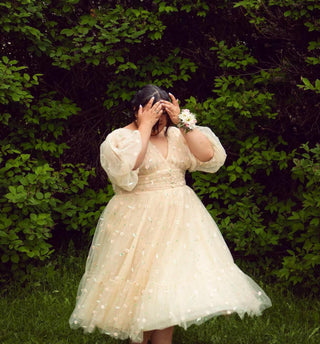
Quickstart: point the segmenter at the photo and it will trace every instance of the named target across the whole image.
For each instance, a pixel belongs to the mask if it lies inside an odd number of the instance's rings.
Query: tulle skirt
[[[188,186],[183,185],[175,188],[143,192],[118,194],[113,197],[100,217],[87,260],[86,269],[79,286],[76,306],[70,318],[70,327],[75,328],[81,327],[87,332],[91,332],[96,328],[105,333],[119,339],[131,338],[134,342],[142,342],[144,331],[166,328],[177,324],[185,328],[193,324],[200,324],[213,316],[236,313],[242,318],[246,312],[249,315],[260,315],[263,310],[271,306],[271,301],[262,289],[236,266],[228,248],[216,224],[196,194]]]

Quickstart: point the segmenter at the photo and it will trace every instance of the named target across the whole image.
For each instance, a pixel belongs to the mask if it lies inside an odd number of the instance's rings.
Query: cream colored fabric
[[[186,328],[192,324],[199,324],[214,316],[236,312],[242,318],[246,312],[250,315],[260,315],[264,309],[271,306],[271,301],[261,288],[235,265],[228,248],[217,226],[195,193],[185,183],[185,170],[200,170],[208,172],[216,172],[224,163],[226,154],[218,139],[209,128],[198,128],[206,134],[213,146],[215,154],[211,160],[204,163],[197,160],[191,153],[179,129],[170,126],[168,133],[168,155],[165,159],[154,145],[150,143],[143,163],[138,170],[132,171],[135,160],[141,149],[141,141],[139,132],[126,129],[119,129],[112,132],[101,146],[101,162],[113,184],[115,195],[108,204],[99,220],[87,260],[86,269],[79,286],[76,306],[70,318],[71,328],[83,327],[86,332],[92,332],[95,328],[116,338],[123,339],[130,337],[134,342],[142,341],[143,331],[165,328],[174,325],[179,325]]]
[[[107,173],[112,183],[126,190],[131,191],[136,185],[138,181],[138,175],[139,169],[133,170],[137,157],[141,149],[141,138],[138,130],[132,132],[126,129],[117,129],[109,135],[100,147],[100,160],[102,166]]]

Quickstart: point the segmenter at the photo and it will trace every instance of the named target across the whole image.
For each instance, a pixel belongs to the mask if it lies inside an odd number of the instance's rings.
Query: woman
[[[237,267],[217,226],[197,196],[185,183],[185,172],[198,170],[214,173],[224,164],[226,154],[218,139],[209,128],[194,126],[193,115],[186,111],[181,114],[177,98],[154,85],[147,85],[137,93],[132,102],[135,118],[130,124],[109,134],[101,146],[101,163],[112,183],[115,193],[99,220],[87,261],[86,270],[79,287],[76,307],[70,319],[71,328],[83,327],[86,332],[92,332],[96,327],[105,333],[120,339],[130,338],[132,342],[146,344],[150,338],[153,344],[171,344],[174,325],[179,325],[186,328],[192,324],[199,324],[214,316],[237,312],[242,318],[246,312],[250,315],[260,315],[264,309],[271,306],[271,301],[255,282]]]

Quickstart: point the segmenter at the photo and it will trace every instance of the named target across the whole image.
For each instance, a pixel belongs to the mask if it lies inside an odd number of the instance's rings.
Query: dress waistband
[[[186,185],[185,176],[185,171],[178,169],[170,169],[166,170],[160,170],[150,174],[139,174],[138,178],[138,182],[135,188],[131,191],[126,191],[117,187],[115,190],[115,194],[125,194],[129,193],[151,191],[160,190],[173,188],[182,186]]]

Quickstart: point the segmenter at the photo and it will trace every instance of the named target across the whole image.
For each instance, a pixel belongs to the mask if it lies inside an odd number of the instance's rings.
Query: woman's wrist
[[[137,119],[135,122],[135,123],[137,127],[137,128],[141,128],[150,129],[151,130],[154,124],[154,122],[147,119]]]
[[[196,121],[196,116],[187,109],[183,109],[180,113],[178,117],[179,119],[179,121],[176,126],[186,133],[195,129],[196,127],[197,119]]]

